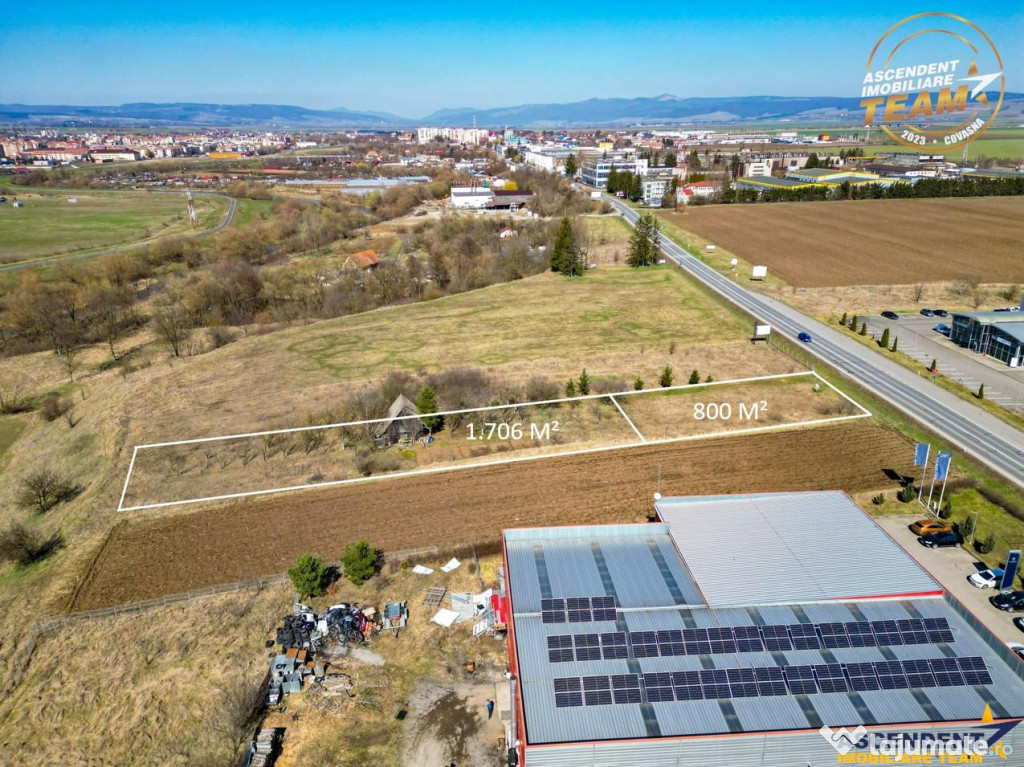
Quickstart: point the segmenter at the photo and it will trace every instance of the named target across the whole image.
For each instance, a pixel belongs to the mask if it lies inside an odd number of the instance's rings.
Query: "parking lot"
[[[918,543],[917,538],[908,528],[909,524],[928,515],[922,507],[920,515],[904,515],[875,518],[881,527],[895,540],[951,594],[957,598],[998,637],[1005,642],[1024,642],[1024,633],[1013,625],[1012,618],[1024,613],[1013,614],[998,610],[987,601],[998,591],[989,588],[981,589],[972,586],[967,580],[968,575],[988,567],[975,558],[969,547],[927,548]]]
[[[934,358],[940,374],[975,392],[983,381],[985,385],[985,397],[1014,412],[1024,412],[1024,368],[1012,368],[1002,363],[961,348],[933,329],[938,323],[951,324],[951,317],[928,317],[917,314],[901,314],[898,320],[890,320],[875,314],[864,318],[868,326],[868,332],[880,337],[885,327],[890,328],[890,338],[899,337],[898,350],[922,363],[921,375],[926,375],[925,369]]]

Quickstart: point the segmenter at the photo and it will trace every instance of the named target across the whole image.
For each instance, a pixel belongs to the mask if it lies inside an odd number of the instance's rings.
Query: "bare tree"
[[[153,315],[153,328],[158,338],[170,347],[174,356],[178,358],[192,334],[192,321],[187,311],[179,302],[171,301],[157,307]]]
[[[0,375],[0,414],[8,414],[20,412],[29,408],[29,402],[28,393],[30,389],[29,379],[23,374],[13,371],[9,371]]]
[[[69,500],[78,494],[79,488],[65,477],[55,470],[45,467],[33,472],[22,480],[18,500],[19,504],[32,509],[41,514],[48,511],[61,502]]]
[[[226,747],[230,749],[233,755],[237,755],[249,737],[261,709],[264,693],[263,680],[255,675],[248,669],[238,669],[225,685],[218,689],[218,710],[210,725],[211,729],[219,735]]]
[[[912,298],[915,303],[920,302],[924,292],[925,287],[923,283],[919,283],[914,286],[912,293]]]

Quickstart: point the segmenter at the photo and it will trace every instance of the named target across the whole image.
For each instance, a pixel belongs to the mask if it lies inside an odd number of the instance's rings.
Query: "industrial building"
[[[952,314],[950,340],[960,346],[994,358],[1014,367],[1024,366],[1024,299],[1020,311],[961,312]]]
[[[504,586],[510,615],[508,637],[512,700],[510,762],[530,767],[728,767],[811,767],[869,760],[870,750],[901,738],[908,743],[982,737],[1024,750],[1024,735],[1013,729],[1024,714],[1024,664],[842,492],[797,493],[658,499],[656,523],[505,530],[503,539]],[[843,756],[821,729],[865,726]],[[988,705],[993,721],[981,721]]]

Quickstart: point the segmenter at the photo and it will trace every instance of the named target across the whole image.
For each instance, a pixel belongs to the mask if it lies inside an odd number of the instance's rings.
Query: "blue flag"
[[[930,450],[930,444],[926,443],[918,443],[915,445],[914,466],[926,466]]]
[[[933,480],[945,480],[948,475],[951,459],[951,453],[946,451],[942,451],[938,453],[936,460]]]

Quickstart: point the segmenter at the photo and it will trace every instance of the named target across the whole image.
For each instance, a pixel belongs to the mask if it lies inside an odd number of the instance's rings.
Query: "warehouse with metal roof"
[[[980,737],[997,733],[1003,743],[1014,743],[1014,723],[1024,715],[1024,665],[842,492],[659,499],[657,523],[507,530],[504,534],[505,588],[510,610],[509,651],[513,705],[511,756],[528,767],[597,766],[762,765],[803,767],[836,763],[837,750],[818,730],[863,725],[874,734],[968,732]],[[979,722],[988,705],[994,722]]]

